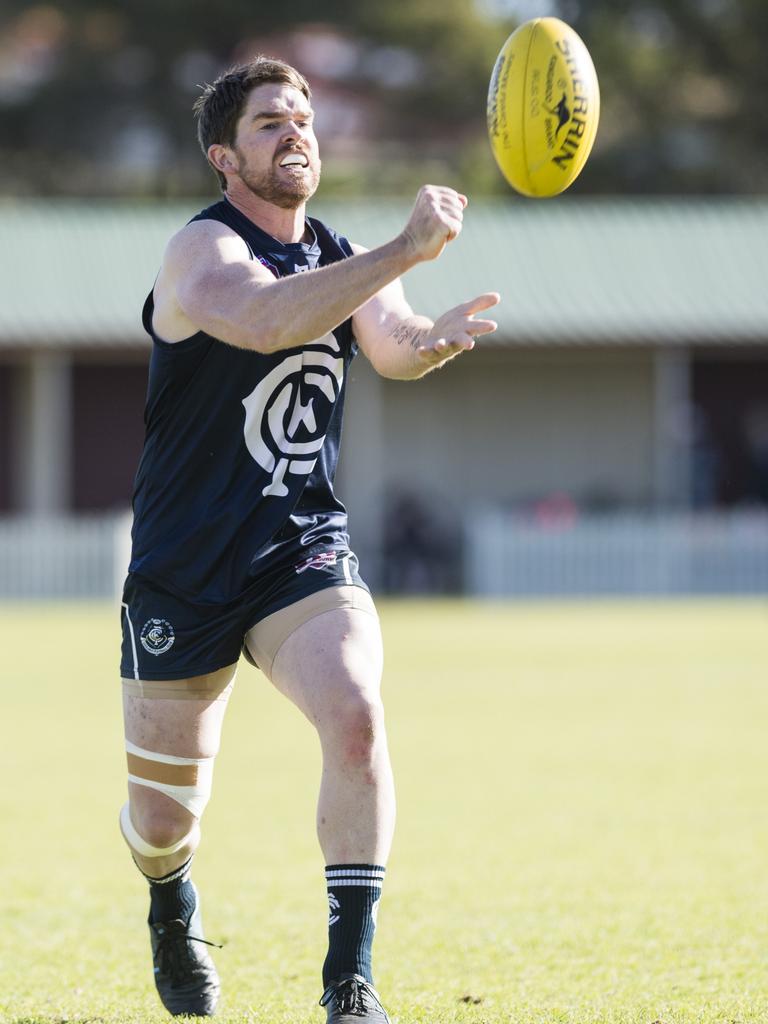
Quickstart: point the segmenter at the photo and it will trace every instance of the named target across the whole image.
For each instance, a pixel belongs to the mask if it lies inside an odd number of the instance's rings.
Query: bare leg
[[[144,685],[151,695],[135,695],[127,685],[123,691],[129,774],[148,783],[129,782],[128,822],[121,813],[121,827],[138,866],[149,879],[150,903],[149,927],[155,985],[165,1008],[173,1015],[209,1016],[215,1012],[221,988],[215,966],[205,947],[199,899],[186,865],[197,848],[200,834],[199,820],[210,792],[212,759],[218,752],[221,728],[235,665],[191,680]],[[149,782],[167,788],[165,793],[151,787]]]
[[[355,608],[335,608],[312,617],[287,637],[274,658],[271,674],[274,685],[300,708],[317,729],[324,757],[317,815],[318,838],[325,858],[329,905],[328,950],[322,969],[323,999],[330,1024],[349,1019],[350,1008],[369,1024],[387,1024],[388,1019],[372,986],[372,949],[379,898],[394,827],[396,801],[387,747],[380,691],[383,657],[377,615]]]
[[[272,667],[272,684],[296,704],[317,729],[322,748],[323,766],[317,816],[318,837],[327,864],[366,863],[385,865],[391,846],[395,817],[394,785],[387,747],[380,687],[383,661],[381,635],[376,616],[356,609],[334,609],[315,616],[292,633],[279,649]]]
[[[217,699],[178,699],[137,697],[124,693],[123,703],[126,739],[141,748],[156,753],[192,758],[207,758],[217,755],[228,693]],[[135,829],[146,842],[161,849],[168,848],[189,834],[189,841],[175,853],[161,857],[147,857],[132,851],[139,868],[150,877],[160,878],[182,865],[194,853],[199,841],[198,819],[187,809],[166,794],[145,786],[129,783],[130,816]],[[234,677],[235,669],[233,665],[204,677],[198,677],[201,687],[206,683],[220,688]]]

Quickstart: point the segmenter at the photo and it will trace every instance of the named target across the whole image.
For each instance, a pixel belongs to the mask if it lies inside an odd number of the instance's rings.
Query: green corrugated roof
[[[503,343],[768,342],[768,288],[766,284],[768,221],[768,201],[743,199],[709,200],[578,200],[567,197],[549,201],[474,202],[467,211],[464,230],[439,260],[415,268],[404,278],[408,298],[416,310],[432,316],[482,291],[498,290],[502,295],[496,341]],[[205,202],[180,205],[7,201],[0,204],[0,282],[0,346],[142,344],[141,306],[154,278],[167,239]],[[411,204],[378,200],[312,204],[311,212],[361,244],[373,247],[400,232]]]

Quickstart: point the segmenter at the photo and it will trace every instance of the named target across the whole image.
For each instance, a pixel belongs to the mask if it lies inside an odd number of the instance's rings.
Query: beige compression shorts
[[[354,609],[378,616],[371,594],[361,586],[341,585],[321,589],[267,616],[249,629],[244,637],[243,652],[247,660],[258,667],[270,678],[275,657],[285,640],[306,622],[324,612],[339,609]],[[123,679],[124,692],[130,696],[165,699],[227,700],[234,682],[235,664],[207,674],[188,679],[160,680]]]

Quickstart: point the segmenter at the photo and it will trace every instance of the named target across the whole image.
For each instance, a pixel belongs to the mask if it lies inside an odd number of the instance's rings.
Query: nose
[[[284,131],[284,139],[300,139],[304,137],[306,130],[296,122],[292,120],[285,122]]]

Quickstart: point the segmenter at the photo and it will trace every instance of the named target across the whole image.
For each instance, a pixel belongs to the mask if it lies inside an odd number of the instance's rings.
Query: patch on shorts
[[[150,618],[141,629],[140,640],[142,645],[146,651],[153,655],[160,655],[168,651],[173,645],[175,641],[175,634],[173,628],[168,620],[155,618]]]
[[[335,566],[337,563],[337,551],[330,551],[314,555],[295,565],[295,570],[296,574],[300,574],[310,568],[319,569],[329,566]]]

